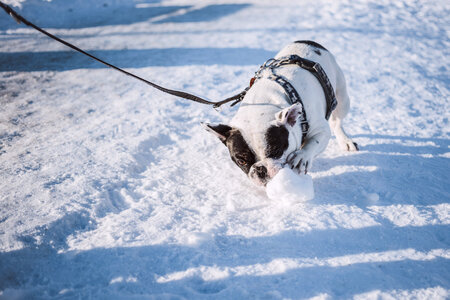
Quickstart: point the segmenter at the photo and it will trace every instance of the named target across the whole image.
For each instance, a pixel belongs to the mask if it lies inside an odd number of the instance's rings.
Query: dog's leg
[[[327,145],[331,135],[330,128],[328,124],[324,118],[323,124],[308,133],[302,149],[296,151],[292,153],[287,157],[287,161],[290,167],[295,170],[299,173],[307,173],[311,168],[314,158],[319,154],[324,151]]]
[[[338,104],[336,108],[333,112],[329,120],[331,129],[336,137],[340,148],[346,151],[358,151],[358,145],[352,141],[345,132],[342,126],[342,121],[347,114],[350,108],[350,100],[347,92],[345,79],[343,73],[337,65],[338,72],[337,73],[336,96]]]

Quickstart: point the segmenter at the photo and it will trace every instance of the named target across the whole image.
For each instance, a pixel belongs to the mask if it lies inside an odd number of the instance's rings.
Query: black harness
[[[327,75],[319,63],[303,58],[297,55],[291,55],[277,59],[270,59],[263,64],[255,74],[254,80],[251,81],[251,85],[257,80],[263,77],[261,73],[264,70],[269,69],[272,73],[270,75],[265,77],[264,78],[275,81],[277,83],[283,88],[288,97],[289,104],[302,103],[302,113],[300,117],[300,122],[303,138],[303,142],[309,129],[309,125],[303,103],[300,96],[291,83],[282,76],[275,74],[274,69],[285,65],[294,64],[308,71],[316,77],[323,89],[327,104],[327,108],[325,117],[328,121],[332,112],[337,107],[337,100],[332,86]]]

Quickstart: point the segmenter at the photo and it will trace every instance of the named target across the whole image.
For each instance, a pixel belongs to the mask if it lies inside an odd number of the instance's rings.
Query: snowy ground
[[[348,132],[361,146],[360,153],[339,152],[334,138],[312,168],[316,198],[305,204],[280,205],[268,199],[263,189],[256,188],[230,160],[226,148],[201,128],[199,122],[228,122],[237,108],[226,108],[219,112],[205,106],[173,98],[84,57],[26,27],[14,23],[7,15],[0,11],[0,299],[348,299],[444,299],[450,296],[450,118],[449,40],[450,8],[449,1],[371,1],[367,0],[265,1],[250,0],[190,1],[117,1],[9,0],[22,5],[18,12],[62,37],[118,65],[168,87],[186,90],[218,101],[244,89],[256,68],[284,45],[299,38],[317,40],[334,53],[347,78],[353,108],[345,123]]]

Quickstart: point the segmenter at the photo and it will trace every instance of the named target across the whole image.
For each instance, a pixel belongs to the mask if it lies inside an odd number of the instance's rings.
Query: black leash
[[[17,13],[9,6],[0,1],[0,7],[4,9],[6,13],[10,15],[18,24],[22,23],[37,30],[38,31],[59,42],[91,58],[109,67],[121,72],[125,74],[141,81],[157,89],[168,94],[190,100],[200,103],[209,105],[213,105],[214,108],[217,108],[226,103],[233,101],[236,101],[230,105],[233,106],[241,101],[247,92],[248,88],[236,95],[217,102],[213,102],[194,95],[186,92],[169,89],[156,84],[124,70],[100,59],[73,45],[51,34],[39,27],[30,22]]]

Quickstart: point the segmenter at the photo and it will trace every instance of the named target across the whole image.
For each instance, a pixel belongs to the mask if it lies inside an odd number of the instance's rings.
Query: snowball
[[[283,168],[278,172],[266,186],[266,192],[269,198],[273,200],[281,201],[286,202],[299,202],[306,201],[310,200],[314,198],[314,191],[312,179],[310,175],[299,175],[289,168]]]

